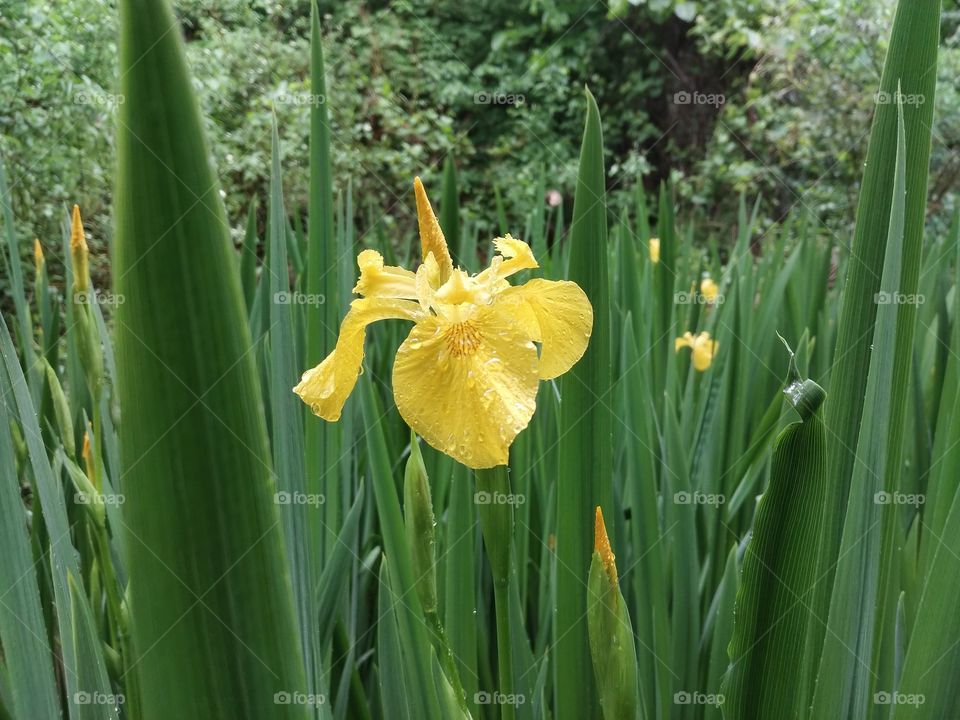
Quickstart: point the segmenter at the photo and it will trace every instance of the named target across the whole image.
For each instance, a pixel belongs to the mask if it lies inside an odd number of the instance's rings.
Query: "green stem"
[[[513,504],[510,497],[510,484],[506,465],[476,471],[479,516],[485,546],[493,575],[500,690],[506,701],[500,704],[502,720],[515,720],[515,709],[512,701],[513,689],[513,668],[509,622],[509,594],[512,575],[510,562],[511,546],[513,535]]]

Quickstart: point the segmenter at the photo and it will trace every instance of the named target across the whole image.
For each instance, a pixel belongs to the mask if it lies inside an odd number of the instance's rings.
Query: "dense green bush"
[[[330,98],[312,98],[308,81],[308,1],[281,4],[265,0],[182,0],[177,6],[224,190],[229,219],[238,229],[251,198],[265,195],[271,112],[279,121],[290,209],[305,209],[309,103],[326,101],[331,109],[336,186],[352,184],[357,228],[387,237],[403,237],[412,226],[407,201],[413,174],[436,184],[442,162],[449,151],[457,157],[466,216],[485,230],[495,230],[494,187],[501,191],[511,226],[523,227],[517,208],[526,207],[542,187],[572,197],[582,85],[590,85],[604,114],[610,192],[615,201],[641,180],[650,188],[670,176],[680,201],[699,211],[701,238],[714,233],[722,243],[729,241],[736,194],[763,195],[762,222],[777,222],[792,206],[804,205],[831,229],[850,226],[864,151],[864,134],[875,100],[866,88],[875,87],[893,2],[817,0],[787,6],[771,0],[676,1],[636,0],[592,4],[559,0],[490,0],[484,3],[322,2]],[[112,140],[117,83],[114,14],[110,0],[66,0],[51,17],[27,3],[6,3],[0,18],[0,142],[24,239],[36,234],[48,248],[57,248],[64,207],[79,201],[91,223],[95,254],[108,237]],[[951,190],[959,170],[956,73],[959,68],[955,9],[946,24],[933,163],[932,211],[951,209]],[[677,103],[677,93],[706,95],[708,102]]]

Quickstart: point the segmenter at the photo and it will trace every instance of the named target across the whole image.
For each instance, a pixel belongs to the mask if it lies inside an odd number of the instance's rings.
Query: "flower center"
[[[475,326],[472,322],[467,321],[454,324],[449,327],[446,334],[447,347],[451,355],[457,357],[471,354],[481,345],[481,337]]]

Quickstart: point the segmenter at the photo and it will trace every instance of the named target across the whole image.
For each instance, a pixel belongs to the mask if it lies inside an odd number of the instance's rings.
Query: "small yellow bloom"
[[[487,269],[473,276],[453,266],[442,231],[418,177],[414,182],[423,260],[416,272],[385,265],[381,253],[367,249],[357,257],[361,275],[353,291],[363,297],[353,301],[343,321],[335,349],[319,365],[305,372],[294,390],[317,416],[336,422],[361,370],[366,325],[379,319],[402,319],[416,323],[396,354],[393,372],[393,387],[398,410],[409,426],[432,446],[473,469],[507,464],[510,444],[532,419],[539,380],[555,378],[568,370],[584,355],[593,326],[593,310],[583,290],[573,282],[535,279],[514,287],[505,278],[521,271],[539,267],[528,245],[508,235],[493,241],[498,254]]]
[[[701,280],[700,287],[700,292],[709,304],[714,304],[717,299],[719,291],[718,285],[713,281],[711,277],[708,275]]]
[[[677,352],[684,347],[692,348],[693,362],[695,369],[702,372],[709,368],[718,350],[718,342],[710,339],[710,333],[705,331],[695,336],[690,332],[686,331],[683,336],[675,339],[675,351]]]
[[[73,269],[73,279],[75,290],[84,293],[88,287],[89,270],[88,265],[88,248],[85,237],[79,206],[74,204],[72,214],[71,239],[70,244]]]
[[[656,264],[660,262],[660,238],[649,238],[649,256],[652,263]]]

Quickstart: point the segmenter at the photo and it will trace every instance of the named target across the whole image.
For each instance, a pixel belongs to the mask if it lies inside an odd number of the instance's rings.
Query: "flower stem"
[[[480,522],[485,546],[493,575],[500,692],[503,696],[500,704],[502,720],[515,720],[515,711],[513,700],[513,669],[509,622],[509,593],[513,576],[510,559],[513,534],[513,504],[510,500],[510,484],[506,465],[476,471],[477,493]]]

